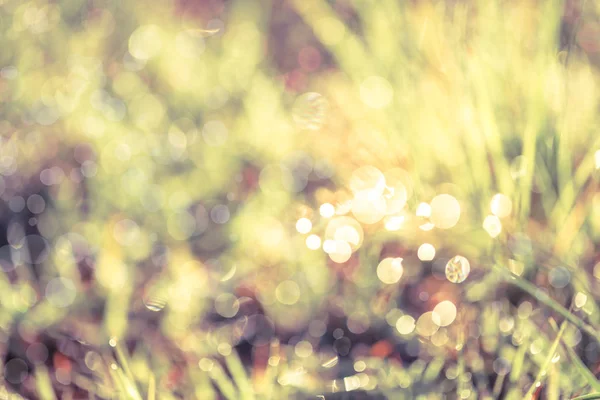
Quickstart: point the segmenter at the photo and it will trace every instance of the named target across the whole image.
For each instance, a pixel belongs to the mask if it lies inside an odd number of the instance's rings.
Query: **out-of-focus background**
[[[600,316],[597,303],[600,293],[599,101],[600,33],[599,7],[595,1],[204,0],[0,0],[0,372],[0,398],[59,399],[412,399],[573,398],[600,391]]]

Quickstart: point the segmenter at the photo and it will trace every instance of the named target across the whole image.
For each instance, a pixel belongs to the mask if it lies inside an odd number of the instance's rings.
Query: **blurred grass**
[[[92,376],[85,390],[100,398],[175,398],[280,399],[361,390],[394,398],[524,398],[585,398],[585,390],[598,390],[599,337],[597,248],[600,226],[597,190],[598,67],[594,63],[598,40],[598,6],[595,2],[529,1],[417,2],[320,0],[201,2],[197,11],[184,1],[159,2],[151,6],[137,1],[0,1],[0,97],[2,104],[0,167],[6,251],[15,253],[24,245],[18,231],[37,232],[46,240],[49,255],[38,263],[2,258],[15,266],[0,273],[0,352],[8,363],[13,334],[29,345],[51,329],[73,333],[95,347],[102,366],[71,362],[66,384],[52,356],[16,389],[42,399],[73,397],[84,371]],[[312,231],[324,238],[328,220],[318,215],[321,203],[338,205],[352,198],[347,187],[354,170],[367,164],[384,171],[401,167],[408,204],[393,217],[403,218],[401,230],[387,229],[385,223],[363,224],[364,244],[347,263],[333,264],[324,253],[310,250],[294,225],[301,216],[312,220]],[[460,223],[452,229],[422,230],[425,219],[414,216],[419,204],[447,192],[460,201]],[[456,321],[423,335],[419,318],[447,298],[458,310]],[[511,198],[513,214],[501,220],[502,232],[493,239],[482,226],[496,192]],[[450,286],[435,264],[456,254],[468,257],[472,270],[467,282]],[[318,92],[327,104],[325,116],[309,114],[311,129],[294,113],[305,92]],[[381,258],[403,257],[404,272],[398,285],[383,285],[375,271]],[[40,192],[47,205],[40,215],[14,205]],[[64,306],[71,293],[65,285],[57,296],[48,295],[48,284],[58,276],[74,284],[74,298]],[[343,329],[353,348],[348,358],[334,346],[334,328]],[[426,241],[438,251],[433,262],[419,260],[415,249]],[[395,325],[402,316],[411,316],[418,326],[405,335]],[[252,336],[260,321],[274,333],[262,342]],[[561,266],[571,275],[564,287],[552,282]],[[326,321],[327,329],[318,337],[309,333],[314,321]],[[319,65],[308,68],[299,54],[314,54]],[[558,334],[548,326],[548,316],[562,323]],[[308,356],[296,345],[303,340],[311,344]],[[570,308],[579,292],[588,301]],[[552,362],[556,351],[569,355]]]

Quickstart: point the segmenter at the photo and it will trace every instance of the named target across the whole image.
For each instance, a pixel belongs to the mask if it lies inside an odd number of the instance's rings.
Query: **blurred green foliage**
[[[0,1],[0,189],[4,235],[0,255],[0,345],[5,379],[24,395],[43,399],[74,398],[84,392],[103,398],[286,399],[353,391],[391,398],[521,398],[525,393],[554,400],[599,390],[594,371],[600,359],[597,248],[600,224],[597,190],[600,140],[597,136],[599,96],[597,4],[555,1],[400,2],[395,0],[183,1]],[[82,361],[63,348],[40,363],[27,351],[48,332],[73,335]],[[352,186],[371,180],[356,177],[365,165],[384,172],[383,186],[376,200]],[[447,262],[458,253],[470,261],[470,269],[448,282]],[[500,192],[512,207],[500,216],[492,200]],[[21,348],[28,365],[24,376],[11,355]],[[333,219],[321,205],[329,204],[352,220]],[[425,242],[435,251],[430,257],[419,246]],[[435,308],[444,300],[452,304],[442,312]],[[307,231],[298,223],[303,217],[310,221]],[[388,256],[400,261],[380,264]]]

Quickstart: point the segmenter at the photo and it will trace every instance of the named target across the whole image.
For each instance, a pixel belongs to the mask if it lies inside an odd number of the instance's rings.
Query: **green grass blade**
[[[564,321],[561,325],[556,337],[551,346],[547,356],[539,371],[533,383],[523,398],[527,400],[531,399],[536,389],[541,382],[545,375],[547,377],[548,368],[550,367],[553,358],[560,343],[563,334],[567,325],[567,321]]]
[[[253,390],[240,359],[236,352],[232,352],[232,353],[224,359],[234,381],[241,393],[242,399],[248,400],[252,400],[255,398]]]
[[[542,303],[554,310],[567,320],[593,337],[600,342],[600,333],[594,328],[570,312],[564,307],[544,293],[539,290],[538,287],[532,284],[518,275],[512,273],[506,269],[498,265],[494,265],[494,269],[502,275],[508,283],[515,285],[528,293],[541,303]]]
[[[52,386],[52,382],[50,376],[46,367],[42,365],[36,366],[35,374],[35,378],[36,388],[40,399],[45,400],[56,400],[56,398]]]
[[[238,393],[235,388],[233,384],[229,378],[224,372],[221,366],[217,362],[213,367],[210,372],[210,376],[213,381],[217,387],[223,395],[227,400],[238,400],[239,398]]]

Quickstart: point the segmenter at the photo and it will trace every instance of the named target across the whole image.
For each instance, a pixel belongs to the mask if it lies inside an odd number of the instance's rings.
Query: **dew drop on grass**
[[[292,111],[292,117],[297,126],[303,129],[315,130],[319,130],[322,126],[325,120],[328,104],[327,100],[321,95],[315,92],[309,92],[298,97],[293,106]]]
[[[164,308],[168,302],[168,289],[165,285],[157,284],[149,285],[145,290],[143,296],[143,302],[146,308],[151,311],[158,312]]]
[[[464,281],[468,276],[470,272],[470,265],[468,260],[464,256],[457,255],[448,261],[446,265],[445,272],[446,278],[451,282],[456,283],[460,283]]]

